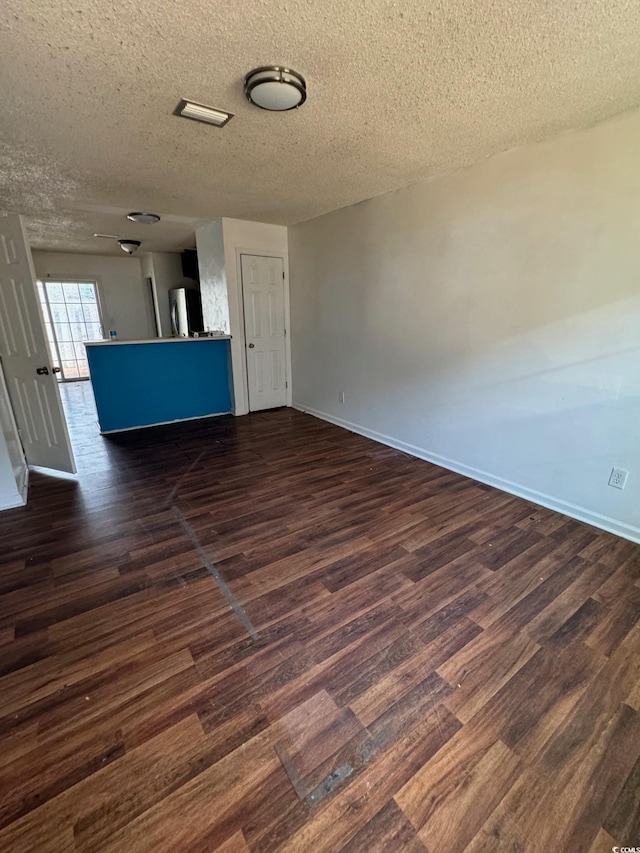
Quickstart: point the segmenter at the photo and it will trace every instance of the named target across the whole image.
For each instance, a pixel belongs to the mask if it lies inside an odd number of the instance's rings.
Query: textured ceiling
[[[245,0],[169,2],[161,0],[5,0],[0,13],[0,87],[4,104],[0,126],[0,210],[25,213],[34,248],[119,253],[117,246],[91,238],[95,230],[143,239],[143,249],[173,250],[190,244],[196,222],[226,216],[289,224],[473,162],[497,152],[590,124],[640,104],[640,20],[638,0],[363,0],[346,3],[342,0]],[[242,93],[243,74],[257,65],[283,63],[301,72],[308,81],[308,102],[297,112],[274,114],[249,106]],[[171,115],[182,96],[235,112],[235,118],[222,130]],[[163,213],[163,223],[152,227],[128,225],[122,215],[133,208]]]

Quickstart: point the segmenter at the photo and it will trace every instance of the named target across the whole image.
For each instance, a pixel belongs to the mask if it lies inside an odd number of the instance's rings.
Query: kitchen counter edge
[[[215,336],[189,337],[157,338],[138,340],[110,340],[108,339],[96,341],[84,341],[85,346],[100,346],[104,345],[108,346],[125,345],[152,344],[195,342],[225,340],[230,340],[232,335],[213,335]]]

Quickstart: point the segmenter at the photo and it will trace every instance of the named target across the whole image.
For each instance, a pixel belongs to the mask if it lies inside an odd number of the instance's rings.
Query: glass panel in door
[[[38,281],[38,291],[44,318],[45,328],[55,369],[59,368],[59,378],[66,381],[89,378],[89,373],[84,341],[103,339],[103,329],[96,283],[87,281],[75,282]]]

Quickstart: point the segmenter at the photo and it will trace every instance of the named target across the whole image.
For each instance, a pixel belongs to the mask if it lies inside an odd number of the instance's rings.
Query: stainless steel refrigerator
[[[200,293],[194,289],[181,287],[169,290],[171,327],[173,336],[189,336],[196,332],[204,331]]]

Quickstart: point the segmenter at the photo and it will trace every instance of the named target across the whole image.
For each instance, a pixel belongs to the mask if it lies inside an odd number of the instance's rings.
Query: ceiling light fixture
[[[139,247],[141,245],[141,241],[129,239],[119,239],[118,242],[122,250],[129,255],[133,255]]]
[[[154,224],[161,220],[160,215],[152,213],[142,212],[132,212],[127,215],[127,220],[141,224]]]
[[[235,115],[226,111],[220,110],[184,99],[182,99],[179,103],[174,112],[175,115],[210,124],[219,127],[223,127]]]
[[[295,71],[279,66],[264,66],[255,69],[248,73],[245,79],[244,86],[245,95],[251,103],[263,109],[273,111],[287,111],[301,106],[306,101],[306,83],[303,77]]]

